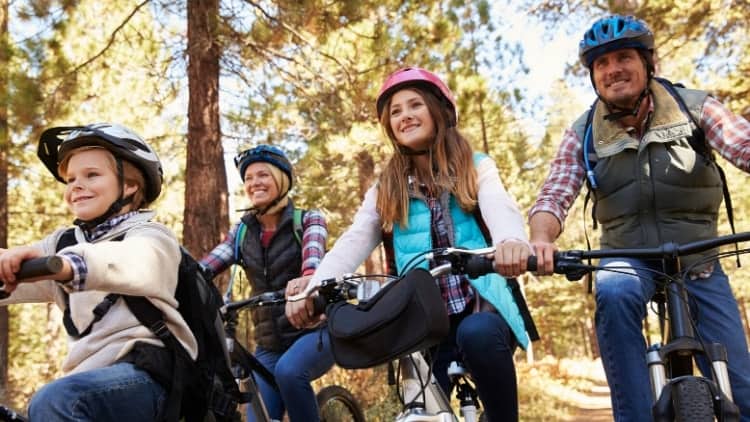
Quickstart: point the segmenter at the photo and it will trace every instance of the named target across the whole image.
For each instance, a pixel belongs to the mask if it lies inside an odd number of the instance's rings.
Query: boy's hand
[[[10,293],[14,291],[19,281],[16,278],[16,274],[20,269],[21,263],[26,260],[42,256],[42,252],[39,249],[27,246],[22,246],[0,251],[0,279],[5,285],[4,290]]]

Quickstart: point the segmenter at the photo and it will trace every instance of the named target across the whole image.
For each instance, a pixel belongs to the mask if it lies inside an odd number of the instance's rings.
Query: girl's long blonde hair
[[[420,183],[424,184],[431,195],[438,196],[445,191],[450,192],[464,211],[472,212],[477,204],[477,175],[473,160],[473,152],[470,144],[461,134],[455,125],[450,124],[452,110],[424,84],[405,87],[419,93],[424,99],[435,125],[436,132],[433,144],[428,150],[432,171],[424,175],[413,165],[411,157],[403,152],[395,137],[390,122],[390,104],[392,96],[386,102],[380,116],[380,123],[395,150],[379,177],[378,184],[377,208],[383,223],[383,230],[391,232],[395,223],[405,227],[408,221],[409,193],[409,175],[414,175]]]

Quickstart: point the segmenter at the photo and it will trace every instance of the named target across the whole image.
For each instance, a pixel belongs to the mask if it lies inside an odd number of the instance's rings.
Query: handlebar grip
[[[55,274],[62,270],[63,264],[62,259],[58,256],[46,256],[23,261],[18,272],[16,274],[16,278],[21,279],[30,278]],[[10,294],[2,290],[0,290],[0,299],[7,298]],[[0,289],[2,289],[4,288],[4,283],[0,280]]]
[[[322,295],[318,295],[313,297],[313,304],[314,314],[316,315],[324,314],[327,306],[327,300]]]
[[[495,271],[494,264],[492,260],[481,256],[472,256],[468,258],[464,268],[466,275],[470,278],[475,278]]]
[[[537,270],[537,257],[534,255],[532,255],[527,258],[527,268],[526,266],[527,271],[531,271],[532,272]]]

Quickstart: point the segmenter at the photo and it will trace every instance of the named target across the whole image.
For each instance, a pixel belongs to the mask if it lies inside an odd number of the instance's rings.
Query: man
[[[592,142],[588,144],[587,158],[594,156],[589,179],[597,220],[601,227],[601,248],[653,247],[668,241],[683,243],[716,236],[718,214],[722,197],[722,182],[715,164],[690,145],[690,138],[695,135],[693,121],[663,84],[654,79],[653,35],[645,23],[632,17],[613,16],[598,20],[585,34],[580,44],[580,59],[588,69],[598,99],[590,123]],[[619,421],[642,421],[650,419],[652,399],[649,382],[642,325],[654,287],[651,269],[660,269],[657,265],[635,259],[602,259],[600,266],[627,268],[618,272],[600,271],[596,273],[596,329],[604,367],[610,388],[614,417]],[[719,262],[715,259],[692,270],[687,290],[697,306],[697,332],[704,341],[724,343],[729,355],[729,372],[734,399],[741,411],[743,421],[750,421],[750,358],[736,301]],[[567,130],[536,202],[529,213],[530,239],[538,260],[540,274],[552,274],[552,255],[568,211],[587,176],[583,150],[588,113],[585,113]],[[732,113],[705,92],[678,88],[677,92],[702,129],[711,148],[740,169],[750,171],[750,122]],[[697,262],[702,256],[689,256],[683,263],[683,269]]]

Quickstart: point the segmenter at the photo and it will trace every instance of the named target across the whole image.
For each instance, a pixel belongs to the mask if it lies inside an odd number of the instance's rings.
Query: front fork
[[[711,360],[713,379],[721,391],[729,400],[733,401],[732,393],[728,375],[727,364],[727,356],[725,347],[721,344],[717,343],[710,344],[706,353]],[[661,347],[658,343],[650,347],[647,352],[647,361],[653,397],[654,401],[658,401],[664,387],[668,381],[664,361],[661,355]]]

